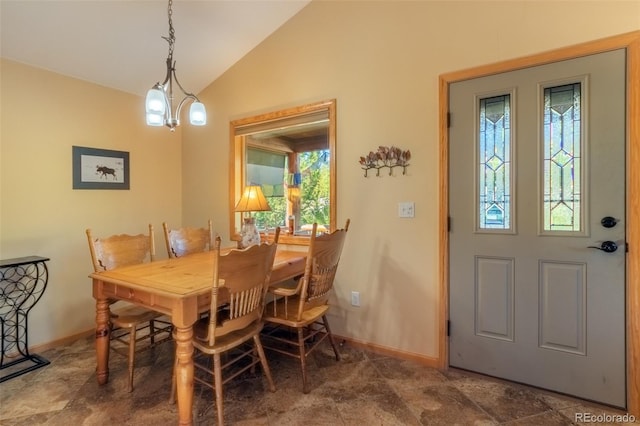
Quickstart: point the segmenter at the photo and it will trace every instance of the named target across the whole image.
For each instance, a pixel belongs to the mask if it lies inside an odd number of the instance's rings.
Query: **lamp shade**
[[[147,93],[145,105],[147,114],[151,114],[164,115],[166,110],[166,99],[163,91],[159,89],[153,88],[148,91]]]
[[[260,186],[256,185],[251,185],[245,187],[241,198],[235,207],[235,212],[267,211],[270,211],[271,209],[266,200]]]
[[[200,102],[193,102],[190,107],[190,122],[192,125],[201,126],[206,125],[206,112],[204,104]]]
[[[289,186],[287,189],[288,199],[291,201],[298,199],[301,195],[301,190],[299,186]]]
[[[152,126],[163,126],[164,124],[164,115],[160,114],[151,113],[147,113],[146,115],[146,119],[147,125]]]

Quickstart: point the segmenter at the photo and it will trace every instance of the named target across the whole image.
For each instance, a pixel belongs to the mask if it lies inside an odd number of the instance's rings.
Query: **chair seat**
[[[111,313],[110,320],[113,325],[117,327],[128,328],[134,327],[138,324],[151,321],[164,315],[161,313],[157,312],[133,305],[116,310]]]
[[[329,305],[323,304],[303,311],[301,318],[298,322],[297,318],[299,305],[299,297],[289,297],[288,301],[284,298],[278,299],[269,303],[265,308],[263,319],[267,322],[271,322],[297,328],[306,326],[314,322],[319,318],[325,315],[329,308]]]
[[[208,323],[208,318],[197,322],[194,326],[194,332],[193,345],[202,352],[212,355],[217,353],[221,353],[238,346],[251,339],[261,331],[264,325],[263,321],[257,321],[253,324],[240,330],[234,331],[222,336],[217,336],[214,345],[210,346],[207,339]]]

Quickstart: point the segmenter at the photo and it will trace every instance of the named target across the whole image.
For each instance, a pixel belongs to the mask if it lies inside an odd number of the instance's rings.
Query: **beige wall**
[[[164,257],[160,228],[161,222],[192,224],[211,218],[222,238],[228,238],[229,121],[249,115],[331,98],[338,102],[338,222],[352,219],[331,316],[335,333],[429,358],[437,357],[437,254],[437,81],[440,74],[640,29],[640,1],[543,1],[345,2],[316,0],[205,90],[201,97],[208,110],[209,125],[201,129],[185,125],[175,133],[144,125],[142,98],[4,60],[0,66],[0,259],[31,255],[51,256],[49,289],[30,315],[30,345],[38,345],[91,329],[94,324],[94,304],[87,275],[91,270],[84,229],[91,226],[97,234],[140,233],[150,221],[156,226],[156,245],[160,257]],[[71,148],[72,144],[131,152],[131,191],[71,190]],[[413,157],[407,176],[364,177],[357,158],[380,145],[395,145],[412,151]],[[415,219],[397,219],[397,202],[415,201]],[[348,303],[351,290],[361,291],[362,308],[352,308]]]
[[[166,257],[161,231],[162,220],[181,223],[181,135],[162,128],[150,128],[145,125],[143,100],[139,97],[9,61],[2,60],[0,71],[0,259],[35,255],[49,257],[49,286],[29,317],[29,345],[39,345],[89,330],[95,325],[95,304],[88,275],[92,270],[85,231],[90,226],[96,235],[146,232],[148,223],[154,223],[158,254]],[[72,149],[73,145],[130,152],[131,190],[72,190]]]
[[[218,230],[228,238],[227,186],[214,184],[197,189],[202,182],[226,182],[228,178],[229,121],[263,112],[336,97],[337,103],[338,223],[350,218],[352,222],[337,280],[335,302],[330,316],[335,333],[427,358],[437,358],[438,266],[437,206],[438,194],[437,142],[438,78],[440,74],[531,54],[640,29],[640,1],[615,1],[524,2],[520,1],[372,2],[314,1],[203,92],[201,98],[209,110],[209,125],[204,129],[184,128],[183,154],[184,216],[186,223],[211,211]],[[412,151],[413,157],[407,175],[364,178],[357,159],[381,145],[395,145]],[[415,201],[417,214],[413,220],[397,218],[397,202]],[[350,291],[361,292],[361,308],[350,307]]]

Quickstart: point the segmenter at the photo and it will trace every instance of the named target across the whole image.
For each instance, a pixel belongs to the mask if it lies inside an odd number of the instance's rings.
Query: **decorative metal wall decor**
[[[411,156],[410,150],[403,150],[397,147],[391,146],[392,147],[379,146],[376,152],[371,151],[368,155],[360,157],[359,162],[365,172],[363,176],[367,177],[369,169],[376,169],[376,176],[380,176],[380,169],[387,168],[389,169],[389,174],[391,177],[394,167],[402,167],[402,174],[405,175]]]

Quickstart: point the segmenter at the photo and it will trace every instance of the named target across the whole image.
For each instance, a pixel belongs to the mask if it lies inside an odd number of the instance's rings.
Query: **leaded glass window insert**
[[[552,231],[580,232],[582,227],[581,213],[582,209],[581,184],[582,180],[581,167],[582,142],[581,131],[581,83],[544,88],[543,133],[543,231]]]
[[[511,198],[511,109],[510,104],[511,96],[508,94],[479,100],[478,157],[478,184],[479,206],[478,229],[510,230],[512,213]]]

